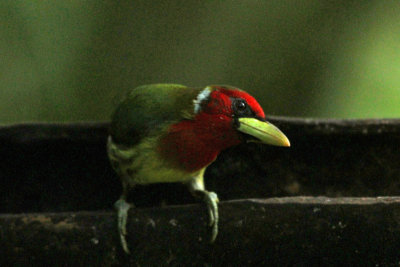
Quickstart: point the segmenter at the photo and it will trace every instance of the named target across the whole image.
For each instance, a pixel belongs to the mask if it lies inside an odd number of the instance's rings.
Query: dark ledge
[[[207,187],[220,195],[220,233],[214,246],[207,243],[206,214],[205,208],[194,201],[184,186],[177,184],[153,185],[136,189],[131,196],[138,208],[130,213],[128,241],[133,252],[131,257],[125,257],[120,250],[112,204],[120,194],[120,184],[109,166],[105,151],[107,123],[25,124],[0,127],[0,242],[0,265],[41,265],[46,262],[55,265],[123,265],[130,262],[140,266],[164,265],[225,266],[240,265],[326,265],[330,266],[361,265],[398,266],[400,259],[400,198],[393,197],[400,193],[400,120],[319,120],[280,118],[271,118],[289,137],[292,147],[288,149],[251,144],[238,146],[223,152],[206,173]],[[312,197],[286,197],[305,195]]]
[[[36,264],[79,266],[99,266],[122,265],[130,263],[135,266],[253,266],[258,265],[281,266],[358,266],[389,266],[399,261],[400,233],[400,198],[315,198],[293,197],[282,198],[230,201],[222,202],[220,206],[221,219],[220,234],[213,245],[208,244],[207,239],[205,210],[198,205],[172,206],[161,208],[139,209],[132,213],[128,226],[132,256],[128,258],[121,254],[115,224],[115,214],[110,211],[104,212],[36,213],[20,215],[0,215],[1,245],[3,256],[0,260],[2,266],[16,265],[21,266]]]

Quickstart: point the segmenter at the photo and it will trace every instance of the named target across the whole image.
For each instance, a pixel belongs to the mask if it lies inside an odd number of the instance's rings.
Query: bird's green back
[[[153,84],[138,87],[128,92],[124,100],[119,105],[113,114],[110,129],[110,133],[115,143],[127,146],[132,146],[138,143],[143,137],[148,135],[151,131],[162,128],[166,123],[178,121],[185,119],[190,119],[194,113],[193,101],[202,89],[200,88],[190,88],[182,85],[172,84]]]

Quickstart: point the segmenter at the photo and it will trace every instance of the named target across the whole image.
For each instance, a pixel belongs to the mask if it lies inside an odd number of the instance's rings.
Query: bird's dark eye
[[[248,105],[245,100],[241,99],[234,99],[232,107],[233,109],[234,115],[238,117],[251,116],[252,116],[253,113],[251,109]]]
[[[236,108],[238,111],[243,110],[245,110],[247,105],[245,101],[243,100],[237,100],[236,103]]]

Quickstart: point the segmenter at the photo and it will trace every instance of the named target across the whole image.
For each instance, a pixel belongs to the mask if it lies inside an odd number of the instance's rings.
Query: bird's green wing
[[[115,143],[127,146],[132,146],[138,143],[143,137],[148,135],[152,130],[159,129],[167,123],[175,122],[184,119],[190,119],[194,114],[194,105],[193,101],[202,89],[197,87],[197,89],[175,84],[152,84],[138,87],[130,91],[114,112],[110,128],[110,133]]]

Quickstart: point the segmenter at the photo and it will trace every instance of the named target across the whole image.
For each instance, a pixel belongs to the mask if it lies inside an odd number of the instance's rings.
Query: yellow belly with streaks
[[[173,167],[166,161],[160,158],[159,154],[156,151],[157,137],[148,137],[135,147],[129,148],[121,148],[112,142],[110,137],[108,141],[108,154],[113,167],[120,176],[130,185],[139,184],[163,183],[182,182],[187,182],[197,175],[200,171],[192,173]]]

